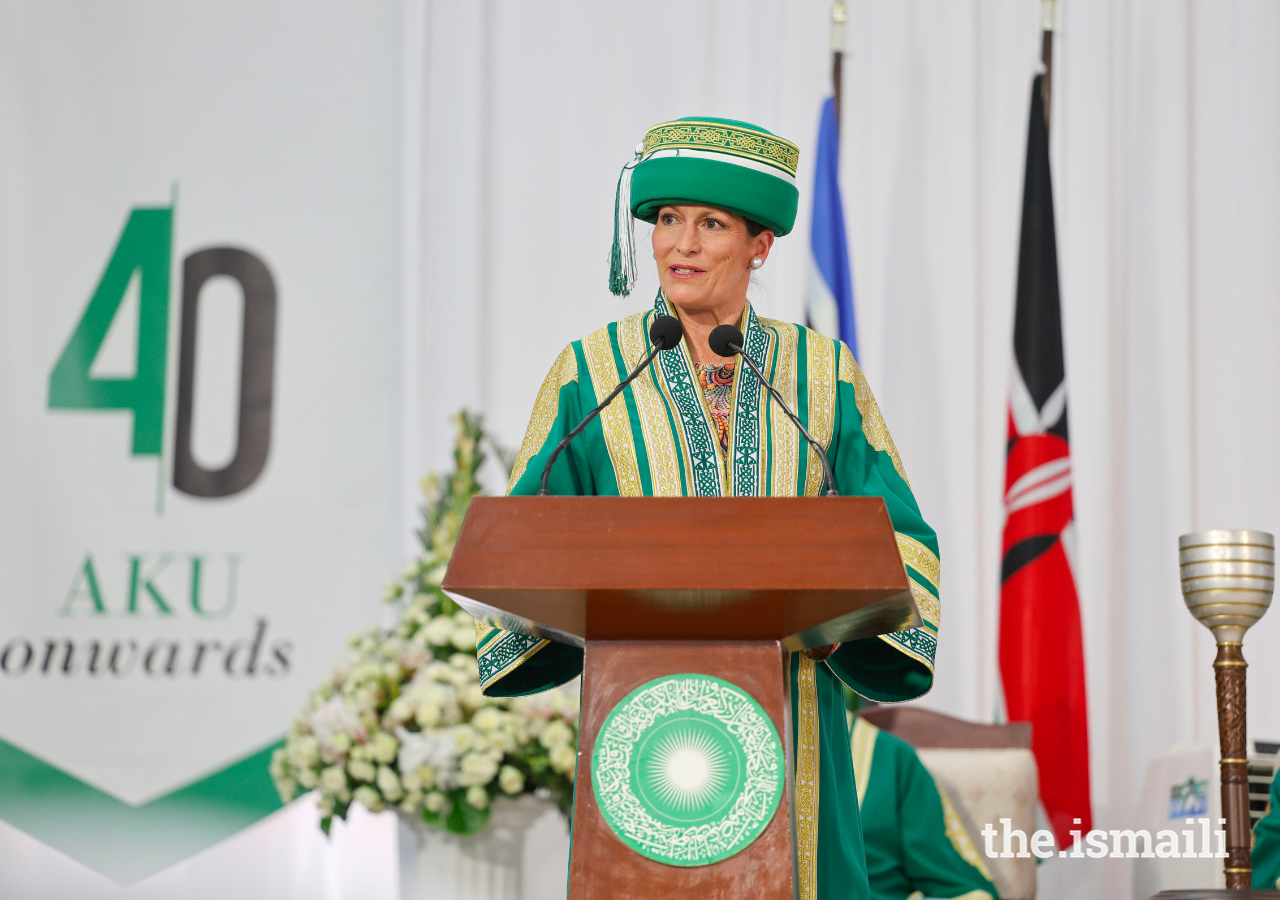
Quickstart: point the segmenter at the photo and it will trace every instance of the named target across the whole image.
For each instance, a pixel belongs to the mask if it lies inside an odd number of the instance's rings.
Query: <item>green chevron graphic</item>
[[[282,807],[268,772],[269,757],[280,741],[176,791],[137,807],[124,802],[0,739],[0,818],[125,887],[218,843]]]

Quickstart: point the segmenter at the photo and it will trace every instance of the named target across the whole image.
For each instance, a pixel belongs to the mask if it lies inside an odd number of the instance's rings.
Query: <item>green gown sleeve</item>
[[[931,689],[940,615],[938,542],[934,530],[923,520],[898,454],[867,381],[846,345],[840,342],[835,427],[828,455],[842,495],[882,495],[894,526],[912,591],[923,620],[921,627],[844,644],[826,661],[834,673],[855,692],[878,702],[902,701],[917,698]]]
[[[1272,781],[1268,813],[1257,824],[1254,829],[1255,843],[1252,853],[1252,864],[1253,868],[1252,883],[1253,889],[1280,890],[1280,776]]]
[[[511,697],[537,693],[567,682],[582,673],[583,649],[477,623],[477,654],[482,690],[487,696]],[[525,437],[513,468],[507,495],[535,495],[539,490],[542,470],[551,451],[582,417],[578,386],[578,351],[576,343],[567,346],[554,363],[538,393]],[[590,471],[573,452],[560,453],[551,471],[548,490],[555,495],[578,495],[594,493]]]
[[[929,898],[962,898],[966,900],[994,900],[998,894],[973,843],[953,810],[948,817],[947,802],[914,750],[905,742],[857,718],[853,729],[866,732],[853,738],[854,764],[860,790],[861,816],[872,900],[899,900],[917,891]],[[873,742],[874,750],[870,763],[856,759],[860,737]]]

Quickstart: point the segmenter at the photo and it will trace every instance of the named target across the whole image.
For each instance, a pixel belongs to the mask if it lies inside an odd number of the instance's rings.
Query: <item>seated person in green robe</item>
[[[1252,853],[1252,889],[1280,890],[1280,776],[1272,781],[1269,806],[1267,812],[1254,828],[1254,847]]]
[[[871,897],[875,900],[907,900],[911,898],[959,898],[963,900],[994,900],[998,895],[979,852],[945,794],[939,788],[910,745],[854,715],[851,745]]]
[[[684,332],[679,345],[667,348],[555,458],[547,477],[552,495],[818,497],[828,489],[820,459],[742,360],[718,355],[708,337],[717,326],[734,325],[743,334],[742,345],[827,453],[840,494],[883,497],[922,621],[897,632],[790,655],[786,677],[790,680],[797,886],[800,900],[864,900],[869,894],[843,696],[844,685],[875,701],[902,701],[920,696],[931,688],[940,614],[938,545],[934,531],[924,520],[871,389],[847,345],[807,327],[759,316],[746,296],[752,273],[766,265],[775,240],[792,230],[799,198],[795,182],[799,152],[794,144],[749,123],[702,117],[662,123],[649,129],[617,183],[610,290],[627,296],[635,284],[634,217],[652,224],[651,247],[661,288],[652,303],[567,345],[557,358],[538,393],[507,493],[537,495],[544,468],[557,445],[652,350],[650,327],[658,315],[677,316]],[[584,649],[477,623],[477,647],[481,686],[487,696],[515,697],[566,683],[583,670]],[[736,549],[712,533],[705,534],[703,553],[733,555]]]

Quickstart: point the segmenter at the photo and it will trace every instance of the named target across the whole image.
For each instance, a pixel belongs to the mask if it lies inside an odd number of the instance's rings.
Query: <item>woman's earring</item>
[[[764,260],[757,256],[758,257],[753,257],[750,263],[750,268],[754,270],[760,269],[763,265]]]

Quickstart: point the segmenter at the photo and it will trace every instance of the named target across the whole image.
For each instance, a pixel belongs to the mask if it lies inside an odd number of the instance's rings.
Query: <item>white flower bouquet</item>
[[[481,691],[476,656],[474,619],[439,590],[469,499],[481,492],[475,477],[484,459],[481,447],[485,437],[479,417],[460,412],[456,417],[455,473],[423,480],[425,528],[418,533],[425,551],[387,590],[386,597],[397,613],[390,628],[373,627],[352,637],[349,656],[317,690],[290,728],[284,746],[273,753],[270,772],[285,803],[302,790],[317,790],[326,834],[335,815],[343,819],[353,801],[375,812],[390,808],[455,833],[471,834],[486,826],[493,797],[535,792],[555,802],[567,818],[572,800],[576,755],[579,696],[576,683],[530,697],[510,699],[487,698]]]

